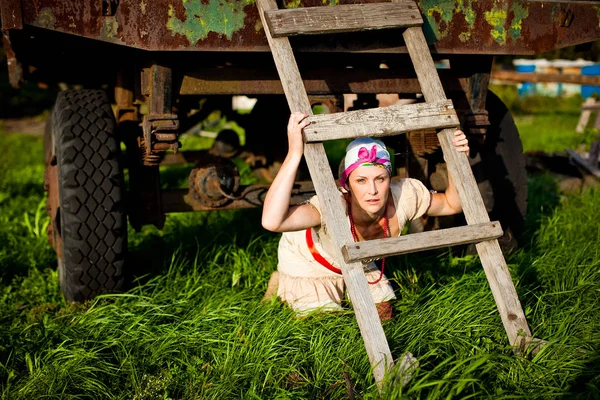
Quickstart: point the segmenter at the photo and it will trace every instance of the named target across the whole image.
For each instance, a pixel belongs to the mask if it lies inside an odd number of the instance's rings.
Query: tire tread
[[[116,291],[122,286],[124,278],[123,269],[127,248],[125,205],[123,201],[123,181],[119,164],[120,147],[116,135],[116,125],[111,107],[106,93],[100,90],[72,90],[59,93],[53,112],[53,131],[57,138],[56,149],[58,159],[63,249],[61,287],[66,299],[72,301],[84,301],[104,292]]]

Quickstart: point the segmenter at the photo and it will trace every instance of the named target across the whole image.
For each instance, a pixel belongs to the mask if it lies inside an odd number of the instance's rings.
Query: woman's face
[[[365,211],[372,214],[376,214],[386,205],[390,184],[390,177],[386,169],[375,166],[360,166],[351,173],[348,180],[348,184],[352,198],[352,202],[357,205]]]

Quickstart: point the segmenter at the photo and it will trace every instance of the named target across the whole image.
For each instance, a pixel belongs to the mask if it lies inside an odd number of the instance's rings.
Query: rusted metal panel
[[[269,51],[263,29],[253,0],[121,0],[113,11],[115,15],[103,15],[106,11],[102,1],[38,0],[24,3],[23,16],[25,24],[147,50],[224,51]],[[527,2],[519,0],[419,0],[418,4],[425,21],[424,28],[428,41],[440,54],[532,54],[600,39],[600,9],[592,5],[580,4]],[[383,31],[358,34],[344,34],[335,37],[298,38],[297,47],[300,51],[374,52],[405,52],[404,47],[398,44],[398,35]],[[322,6],[322,0],[284,1],[286,7]],[[357,3],[353,0],[332,0],[332,4]],[[373,0],[361,0],[360,3],[378,2]]]
[[[17,29],[23,29],[23,20],[22,13],[21,0],[0,0],[0,10],[1,24],[2,30]]]
[[[9,78],[9,81],[12,87],[19,88],[23,82],[23,68],[21,64],[17,58],[12,46],[10,35],[10,31],[6,30],[2,30],[2,35],[3,47],[5,54],[6,59]]]
[[[342,70],[337,74],[324,70],[310,70],[302,77],[308,94],[353,93],[415,93],[420,91],[420,87],[416,77],[401,77],[388,70],[374,70],[368,71]],[[180,94],[234,94],[243,93],[249,95],[272,94],[284,94],[280,80],[275,71],[252,69],[231,68],[233,69],[205,69],[185,74],[180,89]]]
[[[452,2],[448,1],[420,0],[419,5],[426,19],[425,28],[428,34],[428,40],[434,43],[439,52],[450,53],[525,54],[533,54],[559,48],[597,40],[600,33],[598,8],[592,5],[560,3],[546,4],[515,0],[502,0],[486,1],[468,0]],[[566,15],[577,20],[577,24],[565,24]]]
[[[321,95],[351,93],[420,93],[420,85],[413,71],[400,71],[388,69],[373,69],[369,70],[349,69],[338,70],[312,69],[303,74],[303,80],[307,93],[311,95]],[[219,69],[199,69],[193,72],[185,72],[178,92],[183,95],[203,95],[207,94],[224,95],[233,95],[242,93],[248,95],[275,94],[284,94],[281,82],[275,70],[268,68],[261,69],[247,68],[221,68]],[[461,90],[460,84],[453,71],[447,70],[440,70],[440,76],[447,90]]]

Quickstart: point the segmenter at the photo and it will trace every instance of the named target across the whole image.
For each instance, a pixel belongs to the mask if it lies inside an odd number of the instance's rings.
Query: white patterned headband
[[[344,165],[344,170],[340,178],[340,182],[343,187],[347,189],[347,180],[350,174],[356,169],[361,166],[379,166],[385,168],[391,177],[391,166],[390,155],[385,146],[381,141],[368,138],[361,138],[353,140],[347,147]]]

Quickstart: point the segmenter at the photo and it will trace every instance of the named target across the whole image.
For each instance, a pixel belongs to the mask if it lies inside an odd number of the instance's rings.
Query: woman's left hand
[[[457,151],[466,153],[468,157],[469,153],[468,139],[467,139],[465,133],[460,130],[458,130],[454,132],[454,137],[452,141],[452,143],[456,149]]]

